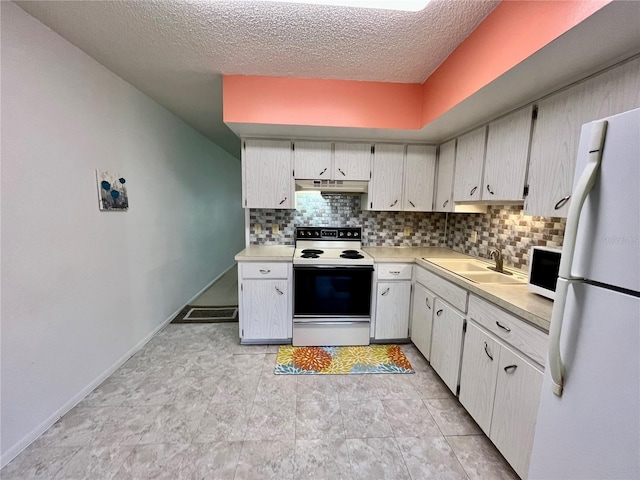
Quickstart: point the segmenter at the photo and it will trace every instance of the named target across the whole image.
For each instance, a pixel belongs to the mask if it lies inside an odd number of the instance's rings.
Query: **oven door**
[[[294,282],[294,318],[296,322],[311,321],[318,318],[350,320],[359,318],[368,321],[370,316],[373,266],[294,266],[293,276]]]

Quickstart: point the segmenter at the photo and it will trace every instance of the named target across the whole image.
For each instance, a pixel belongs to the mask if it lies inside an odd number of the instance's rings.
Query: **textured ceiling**
[[[402,12],[243,0],[211,1],[206,2],[158,1],[19,1],[18,5],[121,77],[160,103],[234,155],[239,157],[239,139],[222,123],[222,74],[262,75],[413,83],[423,82],[498,4],[499,0],[433,0],[422,12]]]

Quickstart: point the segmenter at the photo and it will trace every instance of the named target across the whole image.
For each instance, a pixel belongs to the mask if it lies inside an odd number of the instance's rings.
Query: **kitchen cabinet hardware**
[[[561,209],[569,200],[571,196],[572,195],[567,195],[561,199],[555,204],[554,209],[557,210]]]
[[[282,295],[285,293],[276,286],[275,288],[276,292],[280,295]]]
[[[390,274],[395,275],[399,275],[400,273],[400,271],[389,271]]]
[[[488,348],[488,346],[487,342],[484,342],[484,349],[485,353],[490,359],[492,361],[494,360],[493,356],[489,353]]]
[[[429,298],[427,297],[425,297],[425,302],[428,309],[431,309],[431,307],[429,303]]]
[[[508,332],[512,331],[511,330],[510,328],[503,325],[498,321],[495,322],[498,327]]]
[[[492,195],[494,195],[494,193],[491,189],[489,184],[487,184],[487,191]]]
[[[388,286],[385,290],[386,291],[384,291],[380,294],[383,296],[389,295],[388,294],[390,290],[390,289]]]
[[[338,170],[343,176],[346,176],[345,172],[341,169],[339,167]]]
[[[409,199],[409,204],[413,207],[415,208],[415,204],[411,201]]]
[[[269,269],[260,269],[260,273],[265,274],[267,274],[271,272],[271,270]]]
[[[437,311],[436,314],[436,315],[440,316],[443,312],[443,309],[441,309]]]
[[[471,196],[473,196],[476,191],[478,187],[476,186],[472,188],[469,194]]]
[[[447,200],[443,203],[442,208],[446,208],[446,207],[449,202],[449,200]]]
[[[278,203],[281,205],[286,201],[288,197],[283,197],[285,198]]]
[[[395,206],[398,202],[397,198],[390,206],[391,207]]]
[[[515,371],[517,369],[517,365],[516,364],[512,364],[504,367],[504,371],[507,373],[511,373]]]
[[[319,174],[319,176],[323,175],[327,170],[327,167],[325,167]]]

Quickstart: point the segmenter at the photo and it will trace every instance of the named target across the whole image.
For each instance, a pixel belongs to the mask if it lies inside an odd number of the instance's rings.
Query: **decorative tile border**
[[[532,245],[562,247],[566,219],[558,218],[524,216],[522,212],[522,206],[489,206],[486,214],[454,214],[399,212],[362,211],[360,207],[361,196],[357,195],[322,195],[318,193],[298,192],[296,196],[297,210],[250,209],[250,243],[254,245],[294,245],[295,226],[361,226],[363,230],[363,246],[446,246],[460,252],[486,258],[490,247],[499,247],[503,253],[505,265],[525,269],[528,265],[529,250]],[[411,234],[404,236],[405,226],[409,228]],[[477,232],[477,240],[472,242],[473,231]],[[273,233],[274,224],[278,224],[278,233]],[[257,224],[261,229],[260,233],[256,233]]]

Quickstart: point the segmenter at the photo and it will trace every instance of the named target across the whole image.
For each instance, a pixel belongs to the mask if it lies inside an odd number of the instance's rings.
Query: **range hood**
[[[327,180],[297,180],[295,182],[296,191],[317,191],[331,193],[366,193],[368,189],[368,181]]]

